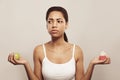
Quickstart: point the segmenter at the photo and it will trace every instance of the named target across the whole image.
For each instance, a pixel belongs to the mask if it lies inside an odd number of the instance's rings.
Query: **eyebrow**
[[[55,20],[53,18],[48,18],[48,20]],[[58,18],[56,20],[64,20],[62,18]]]

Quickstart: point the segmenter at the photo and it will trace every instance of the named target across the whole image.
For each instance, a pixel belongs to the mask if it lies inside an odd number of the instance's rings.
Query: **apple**
[[[20,58],[20,54],[19,53],[15,53],[15,55],[14,53],[15,59],[19,60]]]
[[[100,53],[99,60],[105,60],[106,58],[106,53],[103,51]]]

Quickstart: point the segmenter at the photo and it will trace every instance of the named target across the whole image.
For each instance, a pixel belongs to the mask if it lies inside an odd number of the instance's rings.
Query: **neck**
[[[66,44],[66,42],[63,37],[59,38],[52,38],[51,44],[54,46],[59,46],[65,44]]]

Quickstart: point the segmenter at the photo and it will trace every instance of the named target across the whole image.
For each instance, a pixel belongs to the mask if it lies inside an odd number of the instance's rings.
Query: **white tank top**
[[[57,64],[50,61],[46,56],[46,50],[44,45],[43,43],[44,54],[45,56],[42,62],[42,72],[44,80],[75,80],[75,61],[74,57],[75,45],[73,46],[72,57],[68,62],[61,64]]]

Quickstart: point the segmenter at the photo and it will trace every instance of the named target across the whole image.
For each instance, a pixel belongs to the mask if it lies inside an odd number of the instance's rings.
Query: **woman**
[[[35,47],[33,55],[34,63],[34,73],[32,70],[29,64],[29,62],[21,57],[20,58],[19,60],[15,59],[14,53],[10,54],[8,57],[8,61],[16,65],[18,64],[23,65],[24,65],[29,80],[90,80],[91,78],[94,67],[97,64],[108,64],[110,63],[110,59],[108,56],[103,60],[99,60],[99,57],[97,57],[92,60],[91,61],[86,72],[87,73],[84,73],[83,58],[83,54],[81,49],[78,45],[72,44],[68,42],[67,37],[65,33],[66,28],[67,30],[68,24],[68,16],[67,11],[63,8],[58,6],[54,6],[54,7],[49,8],[46,15],[46,20],[48,33],[49,33],[51,37],[51,41],[44,43],[46,44],[39,45]]]

